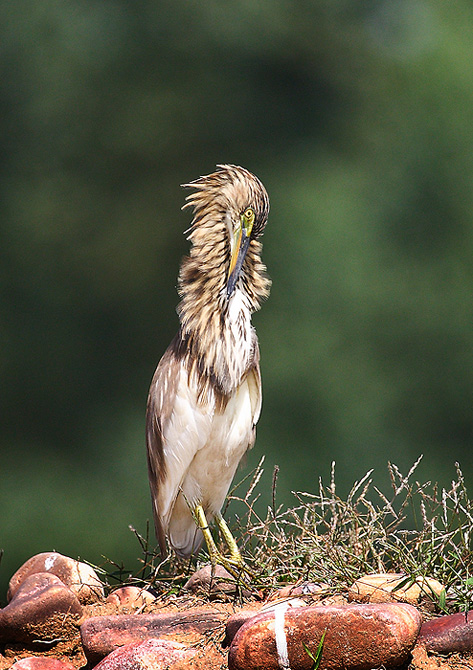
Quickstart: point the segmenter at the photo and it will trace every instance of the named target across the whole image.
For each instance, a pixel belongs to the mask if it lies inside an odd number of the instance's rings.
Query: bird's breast
[[[218,350],[216,364],[214,369],[217,373],[216,375],[223,391],[228,394],[234,392],[240,385],[251,363],[254,346],[254,333],[251,323],[251,314],[244,293],[237,288],[229,301],[222,324],[222,328],[218,342]]]

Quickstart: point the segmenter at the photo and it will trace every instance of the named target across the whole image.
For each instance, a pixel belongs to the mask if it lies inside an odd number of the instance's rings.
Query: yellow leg
[[[206,518],[205,513],[201,505],[196,505],[194,512],[196,520],[198,526],[202,532],[208,549],[212,564],[219,562],[217,559],[220,557],[220,553],[217,548],[212,535]]]
[[[237,565],[243,566],[244,564],[241,554],[236,542],[227,525],[222,515],[220,513],[217,515],[215,515],[215,521],[221,533],[223,538],[229,549],[230,553],[230,560]]]
[[[212,565],[220,564],[231,574],[236,578],[240,578],[242,571],[253,577],[253,574],[245,564],[237,545],[223,517],[219,514],[215,516],[215,520],[224,540],[228,547],[230,552],[230,557],[228,558],[222,555],[218,549],[211,534],[204,510],[201,505],[197,505],[194,510],[195,517],[198,525],[202,532],[208,549],[210,558]]]

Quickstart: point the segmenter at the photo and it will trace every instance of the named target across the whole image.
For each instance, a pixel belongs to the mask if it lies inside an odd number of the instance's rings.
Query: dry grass
[[[273,474],[272,503],[263,516],[256,511],[259,484],[263,471],[263,459],[253,472],[232,490],[228,502],[237,501],[244,514],[236,517],[232,528],[247,563],[256,574],[251,586],[263,593],[284,584],[306,581],[324,583],[330,592],[342,592],[360,576],[368,573],[392,571],[405,573],[407,582],[423,576],[434,577],[446,587],[447,597],[441,596],[437,605],[446,612],[470,609],[473,582],[471,550],[472,546],[473,502],[469,499],[460,467],[456,464],[456,477],[448,490],[430,482],[420,483],[414,478],[420,457],[405,476],[393,463],[388,465],[392,490],[386,495],[373,485],[370,472],[354,484],[346,499],[339,498],[336,491],[334,463],[328,486],[319,480],[317,493],[295,492],[295,506],[288,509],[276,508],[277,467]],[[161,592],[179,592],[186,579],[196,566],[190,562],[184,565],[171,557],[162,562],[150,549],[149,529],[144,537],[132,529],[140,543],[143,554],[141,569],[135,574],[128,573],[122,566],[115,564],[108,571],[109,582],[145,583]],[[206,558],[203,551],[199,557],[204,563]],[[243,496],[237,494],[242,489],[247,490]]]

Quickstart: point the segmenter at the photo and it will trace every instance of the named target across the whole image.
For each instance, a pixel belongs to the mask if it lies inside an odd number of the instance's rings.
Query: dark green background
[[[458,460],[472,482],[473,378],[472,282],[473,278],[473,7],[470,2],[438,3],[431,0],[266,0],[4,0],[0,13],[0,414],[0,546],[6,551],[0,567],[1,600],[11,573],[33,553],[53,549],[100,564],[102,554],[137,570],[140,548],[127,525],[144,532],[150,513],[143,431],[146,394],[154,368],[177,327],[175,284],[190,214],[179,211],[185,194],[178,185],[212,171],[217,162],[239,163],[258,174],[269,191],[272,209],[264,241],[264,258],[274,283],[271,297],[254,319],[261,343],[264,401],[257,442],[243,473],[266,454],[266,472],[261,485],[263,503],[270,501],[272,466],[280,464],[278,502],[291,504],[291,489],[315,491],[320,475],[326,482],[334,459],[341,494],[373,466],[377,484],[387,488],[387,460],[406,471],[422,452],[425,456],[416,476],[448,485]]]

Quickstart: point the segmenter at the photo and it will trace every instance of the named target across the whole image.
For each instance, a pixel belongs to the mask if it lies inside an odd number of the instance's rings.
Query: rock
[[[22,642],[30,644],[38,640],[44,642],[64,639],[76,634],[78,621],[82,614],[82,607],[74,593],[56,576],[48,573],[38,573],[27,577],[15,593],[14,597],[6,607],[0,611],[0,642]]]
[[[442,616],[431,620],[424,623],[421,628],[418,640],[419,644],[423,645],[428,651],[444,654],[455,652],[469,652],[473,651],[473,611]]]
[[[421,600],[438,601],[444,588],[443,584],[432,578],[417,577],[413,583],[406,575],[399,573],[382,573],[380,574],[370,574],[356,580],[348,591],[349,601],[380,603],[396,601],[409,603],[413,605],[418,604]]]
[[[50,657],[41,656],[41,657],[32,656],[21,659],[11,666],[11,670],[75,670],[74,666],[69,662]]]
[[[259,614],[270,611],[274,611],[275,608],[282,607],[286,609],[289,607],[305,607],[306,603],[299,599],[293,598],[295,599],[287,599],[276,602],[270,602],[270,603],[258,608],[244,609],[238,611],[229,617],[226,624],[226,632],[223,644],[225,647],[230,645],[236,633],[245,623]]]
[[[12,599],[24,580],[32,574],[41,573],[49,573],[56,576],[75,593],[82,604],[90,604],[101,600],[104,596],[103,586],[93,568],[86,564],[54,552],[46,552],[35,555],[23,564],[11,578],[7,596],[8,600]]]
[[[222,566],[218,564],[214,566],[209,564],[193,573],[183,588],[194,593],[203,592],[211,597],[224,596],[232,596],[236,594],[240,594],[247,598],[251,593],[241,585],[237,583],[234,577]]]
[[[203,635],[219,627],[226,618],[225,614],[214,609],[194,608],[187,611],[169,611],[151,614],[104,616],[98,616],[87,619],[80,627],[83,649],[88,661],[93,665],[119,647],[153,638],[170,639],[190,645],[201,640]]]
[[[196,650],[188,647],[181,643],[170,640],[152,639],[141,642],[123,646],[110,653],[96,666],[94,670],[172,670],[177,663],[186,663],[188,668],[191,660],[196,654]]]
[[[144,589],[139,588],[135,586],[126,586],[124,587],[120,587],[115,590],[107,597],[106,602],[119,606],[137,609],[155,601],[156,597]]]
[[[289,585],[280,589],[271,596],[271,599],[278,598],[297,597],[310,596],[313,598],[321,598],[331,591],[330,587],[327,584],[310,582],[305,582],[297,584]]]
[[[150,639],[143,642],[127,645],[112,652],[95,666],[94,670],[206,670],[226,667],[224,652],[214,645],[202,648],[190,647],[184,644],[170,640]]]
[[[287,666],[294,670],[308,670],[313,667],[313,661],[305,650],[304,644],[314,656],[324,631],[325,637],[320,667],[326,670],[340,670],[344,669],[369,670],[383,666],[387,668],[396,667],[407,661],[409,654],[415,643],[421,624],[421,615],[415,608],[407,604],[354,604],[342,606],[320,606],[288,609],[276,608],[274,612],[262,613],[245,623],[236,634],[230,647],[228,664],[229,670],[278,670]]]
[[[225,633],[225,637],[223,643],[223,647],[229,647],[239,629],[250,620],[255,618],[259,614],[261,613],[261,609],[242,609],[229,617],[226,624]]]
[[[224,652],[214,645],[201,648],[189,647],[184,644],[170,640],[150,639],[143,642],[124,646],[116,650],[103,659],[99,664],[95,666],[94,670],[206,670],[226,667]]]

